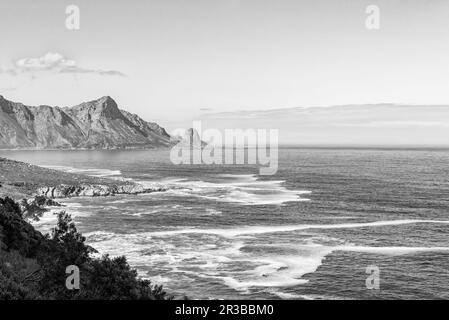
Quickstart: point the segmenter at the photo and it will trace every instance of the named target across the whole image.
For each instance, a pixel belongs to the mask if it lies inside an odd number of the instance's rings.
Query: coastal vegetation
[[[69,215],[62,210],[58,215],[58,220],[57,224],[50,234],[43,235],[24,219],[19,204],[10,198],[0,198],[0,300],[17,299],[109,299],[158,300],[169,299],[161,286],[154,285],[148,280],[139,279],[136,271],[129,266],[125,257],[112,258],[107,255],[100,257],[94,257],[95,249],[85,244],[85,238],[78,232],[74,223]],[[79,289],[70,290],[66,285],[67,275],[66,270],[68,266],[76,266],[80,272],[80,284]]]

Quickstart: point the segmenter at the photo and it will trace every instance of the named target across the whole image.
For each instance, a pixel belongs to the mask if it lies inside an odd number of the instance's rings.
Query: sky
[[[200,117],[202,133],[209,128],[217,129],[223,133],[228,128],[239,128],[246,134],[257,128],[272,129],[277,129],[279,142],[284,145],[365,146],[383,146],[448,147],[449,127],[449,107],[442,105],[407,105],[385,104],[370,104],[358,105],[343,105],[323,107],[305,107],[236,112],[214,113],[205,114]]]
[[[138,114],[148,121],[155,121],[170,129],[207,113],[232,112],[243,110],[265,110],[279,108],[375,103],[418,104],[449,104],[449,0],[317,0],[311,1],[289,0],[116,0],[112,1],[102,0],[0,0],[0,96],[29,105],[71,106],[107,95],[113,96],[121,108]],[[377,5],[380,10],[380,30],[368,30],[365,25],[367,5]],[[77,5],[80,10],[80,30],[66,29],[67,5]]]

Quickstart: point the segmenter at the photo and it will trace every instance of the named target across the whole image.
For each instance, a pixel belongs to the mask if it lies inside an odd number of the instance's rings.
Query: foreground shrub
[[[0,199],[0,299],[151,299],[168,299],[161,286],[153,286],[150,281],[138,278],[136,271],[129,266],[125,257],[110,258],[107,254],[100,258],[91,257],[95,250],[91,247],[85,244],[85,238],[77,230],[75,225],[70,216],[64,212],[59,213],[57,226],[52,230],[52,234],[44,236],[36,230],[22,218],[18,205],[8,198]],[[78,266],[80,273],[80,290],[70,290],[65,286],[67,277],[66,268],[71,265]]]

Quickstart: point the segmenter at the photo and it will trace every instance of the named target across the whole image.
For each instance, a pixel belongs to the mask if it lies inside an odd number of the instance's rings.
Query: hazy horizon
[[[446,138],[449,134],[449,105],[412,105],[380,104],[359,104],[313,107],[304,107],[282,108],[262,110],[247,110],[220,112],[205,112],[202,116],[175,121],[163,121],[157,122],[170,133],[175,130],[184,129],[195,127],[195,122],[201,121],[202,131],[209,129],[217,129],[223,133],[228,129],[275,129],[279,130],[279,144],[285,146],[327,147],[386,147],[390,146],[401,147],[444,147],[449,145]],[[155,121],[139,114],[146,121]],[[128,111],[123,106],[117,105],[121,109]],[[64,105],[59,107],[74,107]],[[7,96],[3,98],[9,100]]]

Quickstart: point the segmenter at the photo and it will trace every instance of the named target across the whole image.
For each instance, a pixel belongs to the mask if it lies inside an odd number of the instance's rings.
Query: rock
[[[165,191],[168,189],[157,185],[146,187],[138,184],[118,185],[120,186],[114,185],[109,186],[107,185],[98,185],[82,184],[80,185],[61,185],[54,187],[45,187],[39,188],[36,192],[37,195],[44,196],[50,198],[86,197],[108,196],[122,194],[138,194]]]
[[[202,141],[197,130],[193,128],[188,128],[190,129],[185,130],[183,134],[184,135],[172,136],[171,139],[172,144],[176,144],[178,147],[182,147],[199,148],[205,147],[207,144],[206,142]]]

